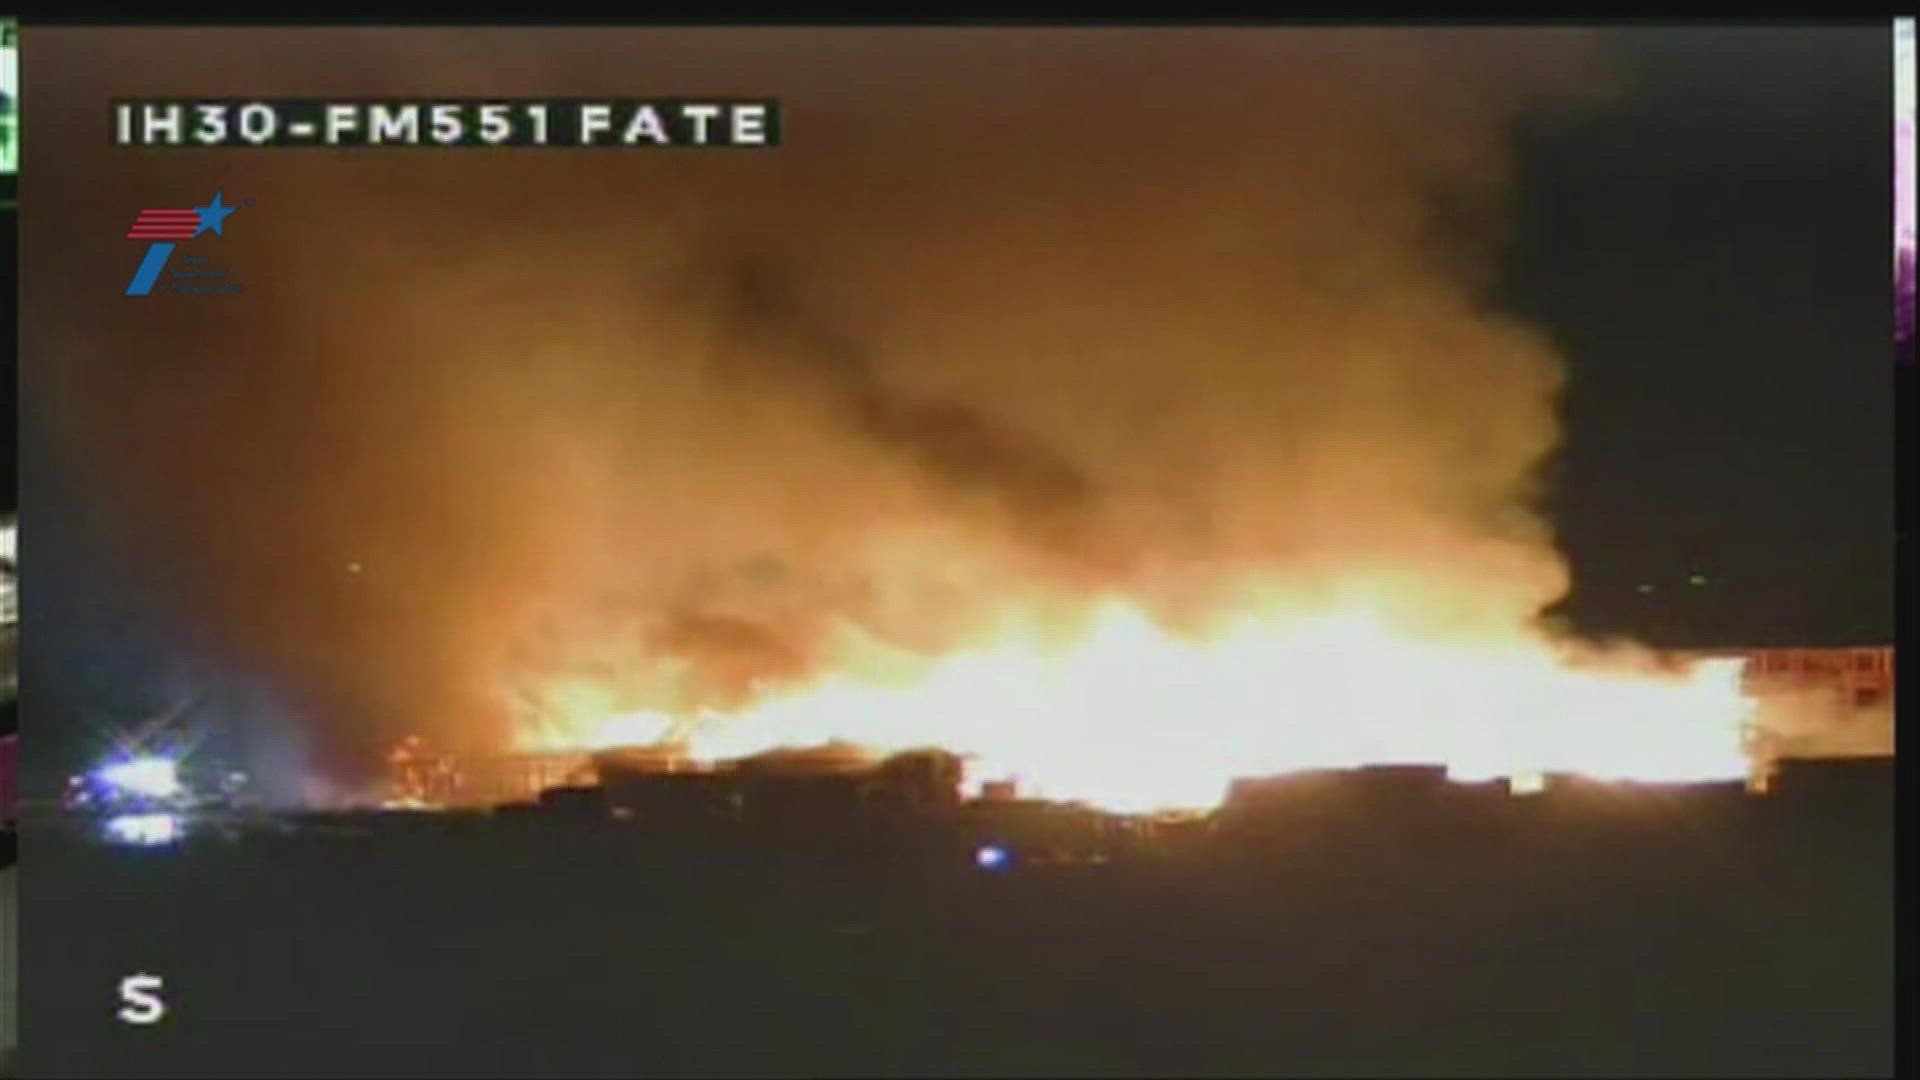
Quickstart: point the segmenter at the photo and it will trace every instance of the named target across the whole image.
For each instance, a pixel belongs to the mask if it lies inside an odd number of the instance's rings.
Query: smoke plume
[[[1178,626],[1203,624],[1248,576],[1304,597],[1358,589],[1409,625],[1497,635],[1520,632],[1567,584],[1547,526],[1532,510],[1536,468],[1555,443],[1559,366],[1546,340],[1488,307],[1516,118],[1601,81],[1584,37],[1552,32],[1254,30],[114,31],[34,31],[23,371],[31,407],[50,414],[73,491],[207,647],[293,696],[343,758],[414,730],[457,745],[489,745],[550,680],[572,674],[630,702],[680,709],[736,703],[834,663],[847,636],[930,656],[988,634],[1011,604],[1070,628],[1090,598],[1126,595]],[[785,145],[776,151],[117,151],[105,146],[109,96],[773,96],[783,100]],[[132,302],[117,295],[139,253],[121,235],[140,206],[200,205],[217,190],[246,205],[209,246],[245,294]]]

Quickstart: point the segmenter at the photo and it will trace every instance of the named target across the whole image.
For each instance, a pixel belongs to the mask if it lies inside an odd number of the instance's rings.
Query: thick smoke
[[[1359,588],[1405,620],[1512,634],[1564,590],[1564,568],[1531,504],[1536,466],[1555,443],[1558,364],[1542,338],[1487,308],[1515,119],[1596,83],[1587,41],[1575,34],[1465,31],[132,31],[38,30],[33,37],[24,365],[30,407],[49,411],[84,499],[194,629],[241,668],[273,679],[341,750],[358,752],[410,730],[469,745],[495,740],[548,679],[571,672],[632,704],[724,705],[817,670],[847,635],[930,654],[985,634],[1013,603],[1064,621],[1096,594],[1132,595],[1177,623],[1218,611],[1247,572],[1306,597]],[[774,152],[132,152],[104,147],[109,96],[768,95],[784,100],[786,146]],[[139,252],[120,236],[140,206],[201,204],[216,191],[253,200],[210,245],[246,294],[134,303],[116,295]]]

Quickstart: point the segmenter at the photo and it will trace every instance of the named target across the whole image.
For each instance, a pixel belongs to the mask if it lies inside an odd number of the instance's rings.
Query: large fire
[[[1173,632],[1133,603],[1115,599],[1096,606],[1071,641],[1016,619],[984,645],[929,660],[850,642],[835,673],[766,694],[747,707],[682,715],[630,707],[597,683],[564,683],[549,687],[545,715],[527,718],[519,733],[523,750],[560,751],[683,742],[697,759],[726,759],[775,748],[846,742],[882,751],[938,746],[970,756],[970,785],[1006,778],[1039,797],[1083,801],[1122,813],[1218,806],[1233,778],[1388,763],[1444,765],[1460,781],[1563,771],[1608,780],[1684,782],[1739,778],[1750,768],[1744,742],[1753,704],[1740,689],[1740,661],[1700,661],[1683,670],[1625,657],[1586,660],[1531,632],[1499,641],[1460,642],[1401,629],[1363,606],[1243,615],[1198,635]]]

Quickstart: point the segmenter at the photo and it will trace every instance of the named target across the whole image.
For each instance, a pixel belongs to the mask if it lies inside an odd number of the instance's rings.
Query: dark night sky
[[[1783,29],[1637,31],[1616,35],[1633,75],[1629,95],[1583,122],[1535,140],[1527,149],[1517,244],[1505,271],[1512,307],[1551,329],[1571,363],[1567,444],[1551,506],[1576,567],[1570,613],[1583,625],[1680,643],[1839,644],[1892,640],[1894,467],[1888,288],[1891,67],[1888,31]],[[1696,569],[1710,579],[1706,589],[1689,590],[1683,582]]]
[[[1874,642],[1892,639],[1893,438],[1888,303],[1890,48],[1885,28],[1637,29],[1606,33],[1607,47],[1622,76],[1619,96],[1572,119],[1561,115],[1524,138],[1497,302],[1545,330],[1568,360],[1565,448],[1554,464],[1550,514],[1573,561],[1575,591],[1564,609],[1581,628],[1675,645]],[[28,688],[36,686],[34,665],[112,673],[126,699],[140,699],[141,672],[164,669],[166,649],[99,545],[96,508],[59,494],[66,483],[29,416],[23,434],[27,566]],[[28,182],[26,216],[31,230],[34,200],[60,198]],[[35,128],[27,126],[24,159],[32,169]],[[29,35],[25,77],[36,78]],[[1693,572],[1708,577],[1705,588],[1685,584]]]

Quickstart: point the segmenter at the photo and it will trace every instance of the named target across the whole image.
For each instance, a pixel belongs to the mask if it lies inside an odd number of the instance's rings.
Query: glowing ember
[[[1097,608],[1085,634],[1064,647],[1033,628],[1013,628],[992,645],[929,660],[885,655],[872,646],[848,645],[835,674],[772,693],[743,709],[678,717],[654,710],[619,711],[610,694],[559,694],[581,710],[556,709],[521,732],[522,749],[553,750],[643,745],[683,733],[695,758],[716,759],[842,740],[883,752],[935,745],[971,756],[970,784],[1015,777],[1024,792],[1126,812],[1213,808],[1236,777],[1391,763],[1441,764],[1463,782],[1569,771],[1598,779],[1679,782],[1739,778],[1749,771],[1743,735],[1753,706],[1740,689],[1740,661],[1704,661],[1681,673],[1624,658],[1586,665],[1552,643],[1528,635],[1491,643],[1436,640],[1395,629],[1364,609],[1338,609],[1312,616],[1245,616],[1199,639],[1172,633],[1132,604],[1114,601]]]

